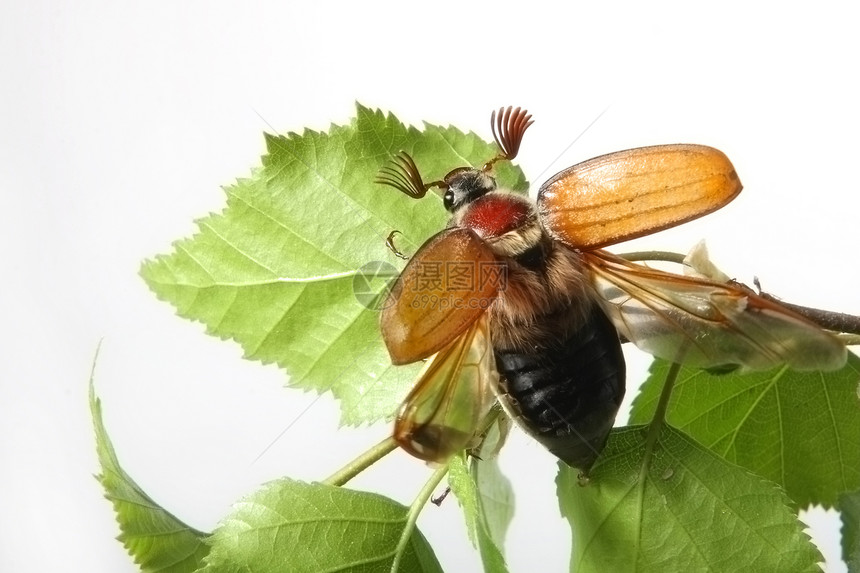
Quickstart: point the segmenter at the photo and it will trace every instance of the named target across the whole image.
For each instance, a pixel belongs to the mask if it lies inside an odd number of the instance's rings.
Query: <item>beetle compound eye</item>
[[[448,190],[445,195],[445,206],[448,211],[452,212],[490,192],[497,189],[496,180],[481,170],[473,169],[457,170],[455,175],[448,175],[445,180]]]

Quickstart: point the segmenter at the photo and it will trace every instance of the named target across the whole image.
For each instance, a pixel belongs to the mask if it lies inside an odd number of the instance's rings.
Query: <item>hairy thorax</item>
[[[588,284],[583,273],[579,255],[574,251],[552,240],[541,226],[532,202],[525,197],[505,192],[494,192],[478,199],[455,215],[451,224],[472,229],[506,265],[506,276],[497,298],[489,310],[493,346],[500,349],[525,351],[552,346],[554,340],[565,340],[567,335],[580,327],[585,322],[591,303]]]
[[[577,253],[548,240],[548,249],[541,265],[537,268],[526,267],[513,259],[507,259],[507,279],[504,288],[490,308],[491,337],[495,348],[504,350],[532,351],[552,347],[557,340],[566,340],[569,335],[580,328],[586,320],[592,299]]]

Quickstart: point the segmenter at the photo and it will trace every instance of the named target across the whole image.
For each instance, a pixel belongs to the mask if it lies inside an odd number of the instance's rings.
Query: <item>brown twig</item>
[[[827,330],[843,333],[857,334],[860,335],[860,316],[857,316],[844,313],[808,307],[786,302],[775,296],[763,291],[759,290],[759,295],[766,300],[776,303],[790,310],[823,328]]]

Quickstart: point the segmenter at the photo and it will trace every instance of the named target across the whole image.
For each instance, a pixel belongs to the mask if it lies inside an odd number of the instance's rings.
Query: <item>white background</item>
[[[176,318],[170,305],[157,301],[137,275],[139,263],[195,230],[192,220],[223,207],[223,186],[258,165],[265,130],[291,131],[349,122],[355,100],[394,112],[407,122],[451,123],[489,137],[488,111],[509,104],[526,106],[537,118],[523,145],[519,164],[537,184],[561,168],[601,153],[647,144],[693,142],[719,146],[733,161],[746,187],[740,198],[719,213],[639,242],[642,247],[684,250],[705,236],[718,265],[745,282],[758,274],[767,289],[789,300],[860,314],[856,236],[860,132],[857,13],[849,3],[772,3],[772,8],[751,8],[752,3],[572,2],[549,8],[539,2],[475,5],[469,2],[395,3],[291,3],[50,1],[5,2],[0,10],[0,318],[0,567],[2,571],[135,571],[119,542],[112,512],[91,475],[98,471],[87,404],[87,379],[96,345],[104,339],[95,377],[110,432],[124,467],[156,500],[195,527],[210,530],[238,497],[279,476],[320,480],[385,435],[387,426],[337,432],[337,408],[331,400],[282,388],[286,376],[275,368],[243,361],[237,344],[207,337],[200,325]],[[502,465],[515,484],[519,513],[510,531],[508,557],[512,571],[565,571],[570,537],[553,501],[555,461],[519,432],[502,455]],[[419,522],[449,571],[478,571],[478,557],[469,547],[455,501],[427,509]],[[397,452],[354,483],[408,501],[430,473],[423,465]],[[833,520],[815,531],[830,560],[838,559],[837,523]],[[647,359],[630,351],[630,383],[642,377]],[[603,117],[571,147],[574,138],[605,109]],[[291,423],[290,429],[255,463],[255,458]]]

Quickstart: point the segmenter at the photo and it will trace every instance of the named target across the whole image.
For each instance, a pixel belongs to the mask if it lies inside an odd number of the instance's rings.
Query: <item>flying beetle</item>
[[[491,114],[491,130],[500,152],[480,168],[465,166],[454,169],[441,180],[425,184],[412,157],[401,151],[380,170],[377,180],[417,200],[436,187],[450,216],[449,224],[414,253],[391,290],[381,315],[381,328],[393,365],[427,361],[395,420],[394,438],[402,448],[420,459],[439,463],[472,444],[482,422],[496,400],[521,427],[566,464],[587,472],[603,449],[625,391],[625,364],[621,349],[621,337],[655,356],[695,367],[765,369],[784,364],[803,370],[838,369],[846,360],[846,347],[829,333],[791,311],[733,283],[673,274],[631,262],[602,248],[678,225],[722,208],[743,189],[733,165],[722,152],[702,145],[678,144],[637,148],[596,157],[557,173],[540,187],[535,201],[496,187],[493,165],[516,158],[525,131],[533,122],[526,110],[508,107]]]

